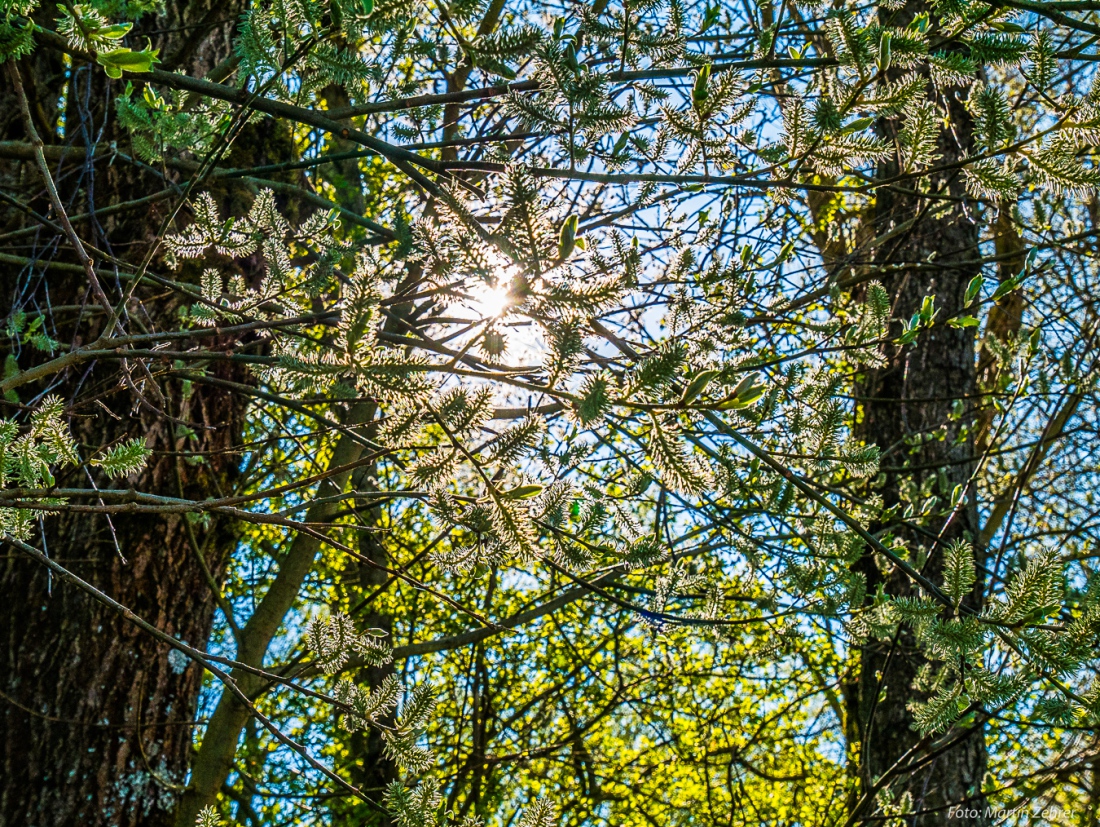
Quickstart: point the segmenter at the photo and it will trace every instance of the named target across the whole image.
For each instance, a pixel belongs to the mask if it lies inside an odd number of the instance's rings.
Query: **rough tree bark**
[[[908,220],[918,218],[911,231],[876,251],[874,265],[892,265],[878,276],[893,300],[892,318],[908,319],[919,310],[925,295],[934,295],[939,312],[936,324],[906,347],[886,346],[886,366],[869,371],[857,385],[860,411],[857,435],[881,449],[883,470],[877,490],[889,508],[923,488],[939,497],[942,510],[956,485],[966,485],[975,467],[972,424],[976,391],[976,347],[972,328],[955,329],[942,321],[959,313],[967,285],[978,272],[979,209],[966,193],[962,176],[954,170],[932,176],[929,188],[932,197],[918,195],[904,186],[879,188],[874,213],[875,237]],[[921,742],[909,704],[929,697],[918,675],[927,664],[908,628],[902,628],[892,641],[869,640],[858,653],[858,674],[846,687],[849,739],[854,741],[861,795]],[[980,722],[930,761],[915,761],[887,785],[896,798],[908,792],[916,814],[905,821],[912,825],[946,824],[950,806],[967,803],[969,810],[985,811],[981,789],[987,754]],[[977,514],[972,498],[953,518],[928,521],[925,533],[892,527],[931,581],[941,582],[944,548],[957,538],[978,536]],[[937,103],[948,108],[950,128],[941,131],[938,163],[948,164],[969,153],[973,121],[955,90],[945,90]],[[869,596],[881,586],[892,596],[917,593],[907,576],[868,550],[855,568],[866,576]],[[924,4],[911,4],[899,15],[890,15],[897,26],[924,9]],[[897,158],[880,164],[879,178],[891,178],[900,172]],[[963,603],[978,608],[982,600],[981,580]],[[949,207],[931,218],[929,207],[943,208],[937,193],[949,198]],[[975,819],[953,819],[952,824],[986,824],[984,814]],[[874,806],[864,806],[857,817],[870,816]]]
[[[201,671],[76,590],[52,581],[38,565],[7,548],[0,566],[2,665],[0,669],[0,823],[36,825],[160,825],[169,823],[189,766]],[[68,402],[71,427],[83,455],[123,437],[143,436],[155,453],[144,471],[129,481],[95,477],[98,487],[132,486],[139,491],[201,499],[231,490],[239,458],[229,451],[239,434],[244,409],[239,398],[196,385],[188,394],[178,381],[151,382],[138,364],[128,362],[134,388],[120,385],[117,361],[79,366],[42,384],[19,388],[26,405],[48,390]],[[224,522],[190,523],[180,515],[116,514],[109,519],[76,513],[46,517],[44,545],[52,557],[169,634],[202,648],[209,637],[216,603],[209,577],[219,583],[234,543],[234,528]],[[110,82],[100,68],[75,64],[67,76],[59,56],[41,48],[18,64],[38,131],[47,143],[72,147],[53,171],[70,215],[82,214],[162,190],[166,183],[120,160],[91,162],[91,148],[127,142],[113,122],[114,102],[123,82]],[[10,309],[46,315],[50,333],[66,346],[95,339],[104,324],[83,273],[46,264],[0,263],[0,292]],[[242,3],[195,0],[167,5],[164,14],[141,21],[168,64],[201,76],[231,54],[231,37]],[[131,210],[73,222],[84,239],[124,260],[139,263],[172,202],[166,199]],[[12,161],[0,166],[0,187],[44,214],[49,212],[41,177],[33,163]],[[175,327],[176,304],[159,289],[138,288],[126,311],[148,329]],[[75,261],[66,242],[43,230],[20,238],[19,253],[40,260]],[[0,92],[0,138],[27,142],[11,91]],[[0,206],[0,224],[6,232],[32,225],[23,213],[6,204]],[[59,479],[59,485],[90,486],[83,470]],[[22,369],[46,358],[23,347],[18,357]],[[186,440],[165,414],[191,424],[196,437]],[[126,284],[105,276],[103,285],[113,302]],[[239,381],[238,368],[218,366],[212,373]],[[181,452],[207,453],[203,463],[183,462]],[[48,5],[41,22],[50,26],[57,10]],[[17,413],[9,402],[4,415]]]

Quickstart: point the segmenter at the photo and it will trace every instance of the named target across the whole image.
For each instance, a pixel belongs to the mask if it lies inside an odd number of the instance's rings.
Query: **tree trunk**
[[[5,669],[0,824],[160,825],[167,821],[188,766],[201,670],[89,597],[64,584],[51,583],[48,573],[31,560],[9,554],[0,573]],[[220,522],[207,532],[193,526],[200,549],[192,550],[185,516],[115,515],[109,520],[77,513],[46,518],[46,549],[58,562],[169,634],[203,649],[211,629],[214,600],[196,556],[201,552],[218,579],[233,545],[233,531]],[[159,453],[181,444],[153,414],[142,415],[140,425],[102,413],[78,425],[81,442],[96,444],[116,436],[146,433],[148,444]],[[234,397],[211,395],[194,399],[182,418],[216,427],[202,436],[204,450],[229,446],[241,416]],[[182,478],[184,497],[204,496],[229,485],[233,466],[223,462],[220,467],[188,469]],[[142,490],[177,496],[175,457],[156,458],[134,484]]]
[[[160,825],[169,823],[189,766],[202,671],[69,585],[52,581],[45,570],[9,547],[0,566],[0,637],[3,641],[0,713],[0,825]],[[128,487],[165,496],[205,499],[231,491],[239,459],[229,450],[239,437],[244,407],[237,397],[197,385],[189,393],[180,381],[152,381],[137,360],[127,362],[128,383],[121,386],[119,362],[85,364],[50,378],[50,384],[20,387],[21,401],[30,406],[47,390],[67,401],[71,428],[83,456],[124,437],[144,436],[154,454],[144,471],[128,481],[94,476],[97,487]],[[211,631],[216,600],[210,581],[220,582],[235,541],[233,527],[224,521],[190,521],[182,515],[64,513],[44,518],[45,536],[34,541],[53,558],[167,633],[203,649]],[[37,129],[47,143],[71,146],[62,163],[52,165],[63,200],[72,216],[160,191],[165,182],[124,162],[93,162],[91,149],[116,141],[123,152],[129,145],[114,123],[114,102],[125,81],[109,82],[100,67],[74,64],[67,79],[59,56],[41,49],[19,63]],[[104,322],[83,273],[45,265],[0,264],[0,292],[13,310],[44,314],[48,331],[66,346],[93,340]],[[153,34],[162,56],[175,66],[200,75],[229,55],[231,34],[242,3],[171,2],[163,15],[138,25]],[[139,263],[173,202],[168,198],[130,211],[74,222],[83,239],[125,260]],[[125,309],[149,331],[177,328],[176,300],[151,287],[139,287]],[[0,184],[41,213],[49,213],[41,175],[33,163],[9,162],[0,167]],[[28,258],[74,262],[68,243],[45,229],[22,238],[35,244]],[[0,123],[3,140],[28,141],[12,91],[3,91]],[[8,345],[23,369],[48,357],[12,340]],[[23,213],[4,204],[0,225],[10,230],[32,225]],[[57,479],[60,486],[90,487],[92,481],[82,469]],[[104,289],[113,303],[130,283],[103,278]],[[210,372],[241,382],[245,374],[227,362]],[[171,417],[190,424],[194,438],[179,432]],[[50,26],[57,11],[49,6],[42,23]],[[179,454],[206,454],[186,462]],[[4,416],[18,413],[9,403]]]
[[[929,190],[956,199],[936,219],[923,214],[910,232],[876,252],[875,265],[893,265],[879,276],[893,301],[893,319],[908,319],[919,310],[926,295],[935,295],[937,322],[908,346],[886,345],[886,366],[869,371],[856,385],[860,408],[856,435],[880,448],[883,468],[877,488],[886,507],[914,502],[917,508],[930,494],[939,497],[938,513],[946,514],[954,487],[967,484],[974,469],[973,406],[976,390],[975,341],[971,328],[955,329],[943,321],[959,313],[969,281],[979,272],[977,206],[966,194],[962,175],[952,170],[932,176]],[[858,675],[846,688],[849,737],[859,745],[853,752],[862,795],[921,741],[909,705],[930,696],[919,675],[929,662],[918,648],[911,630],[903,626],[892,641],[869,640],[859,651]],[[980,723],[948,749],[893,776],[885,786],[896,802],[908,792],[914,814],[905,821],[911,825],[946,824],[949,807],[966,804],[968,811],[985,811],[981,787],[986,765],[986,748]],[[971,501],[950,519],[943,516],[923,522],[924,532],[890,526],[886,539],[901,537],[913,562],[934,582],[942,582],[943,551],[954,539],[977,536],[977,512]],[[941,132],[937,165],[952,163],[969,152],[973,123],[956,90],[942,90],[937,105],[948,107],[950,128]],[[877,190],[874,236],[943,203],[902,191],[904,185]],[[909,595],[918,592],[906,575],[869,550],[856,566],[866,577],[869,596],[881,586],[889,595]],[[891,178],[900,172],[897,159],[880,165],[879,178]],[[981,581],[963,602],[976,609],[982,603]],[[902,25],[920,9],[912,6],[894,18],[893,25]],[[952,824],[986,824],[985,816],[952,820]],[[856,816],[872,816],[874,802],[867,802]],[[982,549],[975,550],[978,565],[982,564]],[[900,325],[894,325],[890,334],[897,337]],[[912,756],[920,760],[925,753],[919,749]]]
[[[392,827],[393,821],[389,813],[381,806],[387,787],[399,777],[396,763],[384,753],[385,745],[377,728],[373,727],[351,733],[348,739],[349,775],[350,781],[371,799],[371,804],[349,800],[357,827]],[[377,608],[380,594],[385,592],[390,577],[385,570],[361,562],[357,564],[362,599],[370,602],[363,613],[355,617],[360,629],[381,629],[392,641],[393,617]],[[359,553],[369,560],[391,569],[395,567],[395,562],[389,559],[386,549],[386,538],[382,525],[380,506],[359,500],[356,505],[362,527],[358,534]],[[396,673],[396,665],[392,662],[382,666],[370,666],[360,669],[355,677],[357,683],[372,690],[381,685],[386,678]],[[357,491],[374,491],[377,465],[363,466],[353,481]],[[392,727],[395,723],[395,715],[391,711],[381,721]],[[334,809],[334,815],[339,817],[339,809]]]

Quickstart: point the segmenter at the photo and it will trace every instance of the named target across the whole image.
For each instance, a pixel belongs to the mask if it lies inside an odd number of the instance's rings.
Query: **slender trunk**
[[[175,823],[179,827],[192,827],[199,812],[214,802],[231,772],[241,732],[251,712],[224,689],[209,721],[195,760],[189,784],[180,801]],[[263,666],[268,648],[279,630],[287,613],[297,601],[302,584],[311,571],[321,546],[321,540],[312,534],[297,533],[281,561],[278,574],[242,630],[235,657],[241,662],[255,666]],[[363,401],[353,405],[343,422],[350,430],[337,439],[329,463],[331,468],[345,467],[358,461],[364,449],[361,440],[351,434],[365,430],[363,426],[372,420],[376,412],[375,403]],[[305,520],[308,524],[332,523],[340,508],[339,503],[322,500],[307,509]],[[242,692],[248,697],[257,697],[266,687],[265,680],[251,673],[234,670],[233,676]],[[323,496],[343,492],[352,472],[345,471],[326,479],[319,488]]]
[[[333,798],[332,814],[337,823],[353,823],[362,827],[390,827],[392,819],[381,803],[388,785],[398,778],[396,763],[384,753],[384,743],[378,730],[371,728],[350,733],[348,737],[348,780],[370,798],[370,803],[350,798]],[[378,609],[380,592],[384,592],[389,576],[385,570],[360,562],[354,564],[358,575],[358,592],[368,604],[354,618],[360,629],[380,629],[391,637],[393,630],[392,616]],[[356,500],[356,511],[360,528],[357,537],[359,555],[385,567],[390,567],[381,526],[381,507],[368,501]],[[364,178],[357,159],[347,159],[322,169],[321,174],[334,184],[341,205],[361,215],[365,212]],[[387,665],[362,667],[353,677],[356,683],[374,689],[396,671],[393,662]],[[377,464],[371,463],[357,470],[352,476],[352,488],[357,491],[372,491],[376,485]],[[344,108],[352,102],[343,86],[332,85],[324,89],[325,104],[332,109]],[[330,151],[335,154],[356,150],[360,145],[333,135]],[[395,716],[391,713],[383,722],[392,725]]]
[[[392,816],[380,805],[389,784],[398,779],[398,770],[394,761],[385,754],[385,745],[378,729],[372,727],[351,733],[348,739],[349,779],[372,800],[370,804],[355,801],[356,815],[354,823],[360,827],[390,827],[393,823]],[[393,617],[378,607],[390,577],[386,571],[364,563],[358,563],[359,584],[363,599],[369,601],[362,614],[356,616],[356,623],[362,629],[380,629],[393,638]],[[395,568],[386,551],[386,538],[382,530],[381,507],[358,500],[357,507],[362,527],[359,533],[359,552],[363,557],[388,568]],[[373,690],[396,671],[392,662],[382,666],[370,666],[360,669],[354,679],[358,683]],[[374,491],[377,466],[363,466],[354,483],[357,491]],[[392,711],[382,722],[392,726],[395,717]]]
[[[881,448],[883,471],[876,484],[886,507],[921,502],[932,494],[939,498],[942,516],[955,486],[966,485],[974,469],[973,406],[976,390],[975,342],[972,329],[955,329],[942,321],[959,313],[968,283],[979,272],[977,206],[967,195],[962,177],[955,170],[932,176],[930,190],[951,197],[951,207],[934,218],[921,213],[935,202],[899,188],[880,188],[877,195],[874,236],[920,215],[912,231],[876,252],[876,265],[893,265],[880,278],[893,300],[893,319],[908,319],[919,310],[925,296],[934,294],[939,320],[908,346],[886,345],[886,366],[868,372],[857,385],[860,408],[856,435]],[[846,688],[849,736],[859,745],[852,752],[862,792],[867,791],[921,740],[910,705],[930,696],[922,670],[939,668],[920,652],[911,630],[903,626],[891,641],[869,640],[858,652],[858,674]],[[893,776],[885,786],[896,802],[908,793],[914,815],[905,821],[911,825],[944,824],[951,806],[967,803],[969,812],[984,812],[985,800],[981,791],[987,756],[981,723],[948,749]],[[977,515],[972,496],[969,504],[949,519],[943,516],[924,522],[924,532],[891,527],[891,535],[903,539],[910,556],[933,582],[941,581],[944,548],[955,539],[977,537]],[[940,164],[954,162],[970,150],[972,121],[956,90],[941,90],[936,105],[947,108],[950,126],[939,138]],[[869,595],[881,587],[891,596],[917,593],[908,577],[869,552],[856,564],[867,580]],[[880,165],[879,176],[886,179],[900,172],[897,158]],[[964,601],[971,607],[981,606],[981,582]],[[986,824],[985,815],[950,823]],[[869,817],[875,807],[866,805],[858,815]],[[922,11],[913,4],[900,17]]]

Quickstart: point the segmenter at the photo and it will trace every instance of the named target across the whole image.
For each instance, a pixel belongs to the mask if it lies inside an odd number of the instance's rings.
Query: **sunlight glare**
[[[468,291],[468,297],[464,304],[482,319],[493,319],[501,317],[513,303],[510,288],[510,281],[502,278],[492,285],[486,284],[479,284]]]

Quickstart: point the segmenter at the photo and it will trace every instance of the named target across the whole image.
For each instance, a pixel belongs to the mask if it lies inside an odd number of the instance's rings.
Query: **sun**
[[[492,352],[505,363],[538,365],[545,354],[546,346],[540,326],[523,312],[527,292],[519,268],[501,256],[492,256],[492,268],[488,274],[467,276],[464,284],[456,285],[448,309],[444,311],[445,331],[439,340],[456,351],[466,352],[467,347],[478,347],[480,353]]]
[[[467,292],[467,296],[461,303],[483,320],[497,319],[504,315],[510,307],[515,304],[511,291],[510,280],[499,278],[492,284],[478,284]]]
[[[488,255],[491,266],[491,278],[471,278],[467,280],[459,306],[474,314],[478,321],[491,322],[506,316],[510,309],[521,303],[514,289],[519,272],[516,266],[492,250]]]

